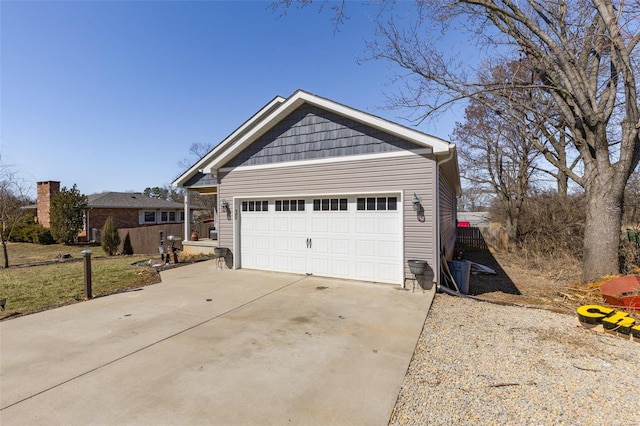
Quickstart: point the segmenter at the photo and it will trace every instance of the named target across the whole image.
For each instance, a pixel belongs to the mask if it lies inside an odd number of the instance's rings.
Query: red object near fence
[[[458,227],[463,228],[470,228],[470,222],[468,221],[459,221],[457,225]]]

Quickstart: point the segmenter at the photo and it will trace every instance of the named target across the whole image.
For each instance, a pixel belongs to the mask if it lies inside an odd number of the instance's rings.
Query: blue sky
[[[19,172],[35,191],[35,181],[57,180],[69,188],[75,183],[84,194],[106,191],[141,191],[146,187],[167,185],[183,171],[177,163],[187,157],[191,143],[218,143],[276,95],[288,96],[299,88],[350,106],[407,125],[402,112],[386,110],[385,93],[395,93],[390,78],[395,72],[388,63],[377,61],[358,62],[357,58],[365,56],[365,39],[372,39],[374,26],[369,16],[377,10],[357,2],[348,2],[349,21],[334,33],[329,7],[320,12],[317,6],[290,9],[284,17],[269,8],[270,2],[5,2],[0,2],[1,84],[0,151],[2,163]],[[461,114],[451,113],[416,128],[448,140],[456,120],[462,120]]]

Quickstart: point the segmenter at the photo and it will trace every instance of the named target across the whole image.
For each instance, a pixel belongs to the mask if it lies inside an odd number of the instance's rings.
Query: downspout
[[[437,191],[435,212],[436,210],[435,231],[436,234],[434,252],[436,256],[436,273],[434,277],[435,279],[436,288],[440,290],[441,264],[441,247],[440,224],[440,167],[444,164],[453,159],[454,155],[453,148],[456,146],[453,144],[449,144],[449,155],[445,158],[439,161],[436,159],[436,191]]]

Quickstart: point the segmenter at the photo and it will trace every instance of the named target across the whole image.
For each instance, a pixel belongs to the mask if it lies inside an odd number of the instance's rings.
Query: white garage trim
[[[226,167],[219,169],[220,172],[256,170],[276,168],[280,168],[298,166],[308,166],[322,164],[344,162],[356,162],[382,158],[394,158],[415,155],[428,155],[434,152],[428,148],[420,148],[422,149],[407,150],[390,152],[366,154],[354,155],[338,157],[333,157],[305,160],[299,160],[275,163],[261,164],[244,166]]]
[[[341,193],[262,195],[234,197],[233,206],[234,269],[245,267],[283,272],[304,273],[341,278],[402,284],[404,280],[404,213],[403,191],[399,191]],[[396,199],[396,210],[379,210],[357,210],[357,198],[375,198],[385,198],[385,203],[389,202],[389,197]],[[347,210],[314,210],[313,199],[347,199]],[[294,210],[275,211],[276,200],[305,200],[305,212]],[[242,211],[242,202],[268,201],[268,210]],[[384,232],[388,229],[391,234]]]

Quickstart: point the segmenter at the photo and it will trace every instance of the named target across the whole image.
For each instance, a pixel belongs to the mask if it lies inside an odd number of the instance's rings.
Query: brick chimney
[[[50,214],[51,198],[60,191],[60,181],[44,181],[42,182],[37,182],[37,217],[38,221],[43,227],[48,228],[50,227]]]

